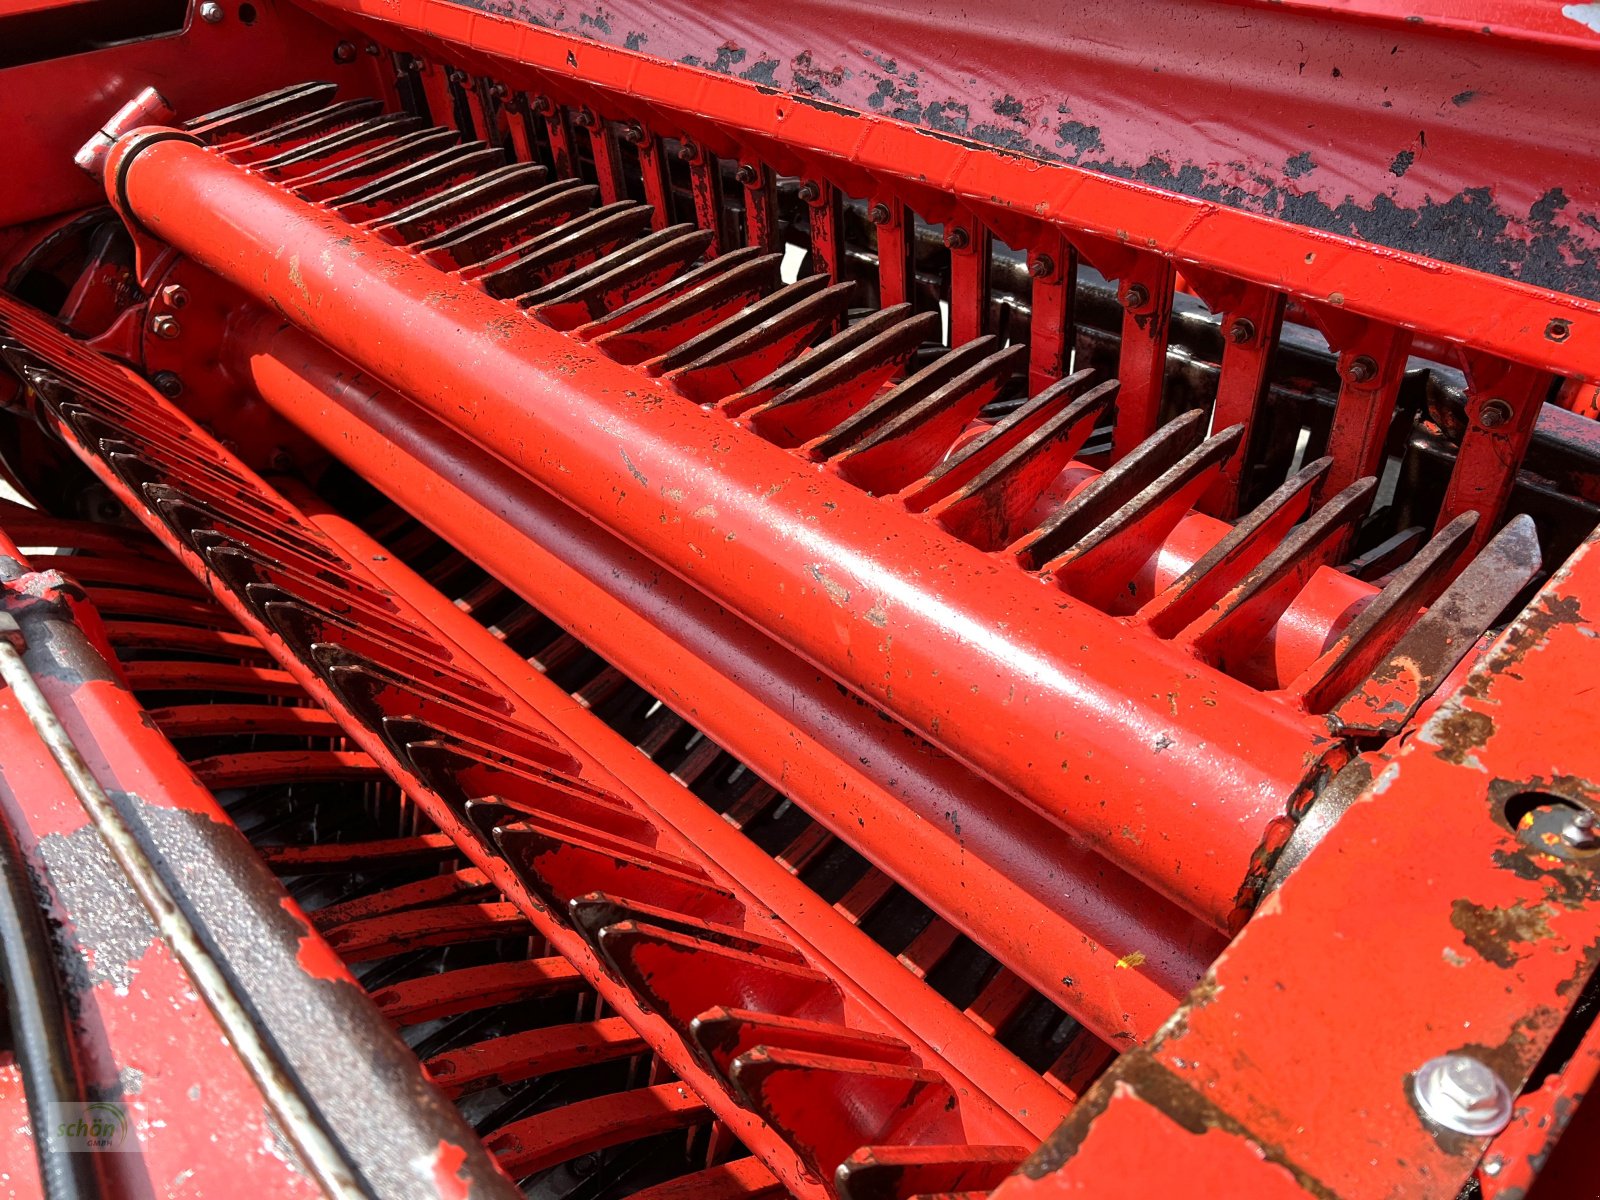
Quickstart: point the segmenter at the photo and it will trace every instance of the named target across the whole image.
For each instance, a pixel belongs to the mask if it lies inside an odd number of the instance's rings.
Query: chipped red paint
[[[1074,3],[1043,10],[1031,0],[986,3],[981,21],[955,0],[874,9],[869,16],[827,0],[807,0],[778,6],[747,0],[707,8],[690,0],[556,4],[542,0],[450,0],[458,5],[839,106],[1007,152],[1163,187],[1204,200],[1595,298],[1600,198],[1584,114],[1593,111],[1600,22],[1582,5],[1489,2],[1419,5],[1382,0],[1225,3],[1218,0],[1162,0],[1127,7]]]
[[[466,1160],[466,1151],[462,1146],[441,1142],[433,1163],[434,1185],[441,1200],[466,1200],[469,1194],[469,1182],[461,1176],[460,1172]]]
[[[292,898],[285,896],[280,902],[281,907],[306,928],[306,932],[300,939],[296,960],[310,977],[329,981],[354,983],[345,960],[330,946],[325,938],[317,933],[309,919]]]
[[[1592,851],[1558,857],[1521,815],[1531,805],[1593,808],[1600,763],[1585,699],[1569,682],[1600,671],[1600,646],[1582,618],[1582,598],[1600,584],[1600,540],[1591,539],[1551,580],[1466,680],[1367,787],[1304,863],[1267,901],[1150,1046],[1124,1056],[999,1196],[1065,1193],[1103,1177],[1109,1154],[1122,1158],[1128,1187],[1143,1194],[1184,1164],[1202,1178],[1224,1146],[1246,1140],[1267,1160],[1247,1177],[1278,1188],[1285,1167],[1309,1194],[1354,1197],[1394,1195],[1453,1198],[1486,1152],[1486,1141],[1430,1127],[1409,1094],[1412,1072],[1434,1056],[1462,1052],[1490,1065],[1517,1095],[1575,1010],[1600,952],[1600,890]],[[1141,1156],[1128,1148],[1173,1121],[1195,1136],[1165,1138],[1163,1154]],[[1582,1054],[1571,1086],[1581,1091],[1593,1063]],[[1381,904],[1353,903],[1381,880]],[[1333,1111],[1360,1115],[1351,1121],[1320,1119]]]

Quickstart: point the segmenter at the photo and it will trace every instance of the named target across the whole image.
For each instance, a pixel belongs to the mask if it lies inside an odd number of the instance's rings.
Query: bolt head
[[[224,20],[224,12],[222,6],[212,0],[208,0],[199,6],[198,13],[203,21],[210,24],[216,24]]]
[[[181,328],[177,319],[169,314],[158,314],[151,319],[149,327],[151,332],[156,336],[165,340],[170,340],[179,336]]]
[[[1585,810],[1573,814],[1562,827],[1560,835],[1565,844],[1575,850],[1591,850],[1600,845],[1600,830],[1597,830],[1595,816],[1590,812]]]
[[[1366,355],[1359,355],[1349,362],[1345,372],[1347,379],[1354,383],[1363,384],[1370,382],[1378,376],[1378,365],[1374,359]]]
[[[178,284],[169,284],[161,288],[159,295],[163,303],[172,309],[180,309],[187,305],[189,296],[185,288]]]
[[[1495,398],[1485,402],[1479,410],[1479,424],[1486,429],[1492,429],[1500,427],[1510,422],[1514,414],[1510,404],[1503,399]]]
[[[1448,1054],[1428,1061],[1420,1067],[1413,1078],[1413,1095],[1421,1113],[1436,1125],[1472,1136],[1489,1136],[1503,1129],[1512,1117],[1513,1099],[1509,1089],[1493,1068],[1465,1054]]]

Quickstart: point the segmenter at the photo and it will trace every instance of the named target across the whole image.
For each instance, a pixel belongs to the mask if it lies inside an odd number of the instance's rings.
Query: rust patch
[[[1497,908],[1480,905],[1459,898],[1452,903],[1451,924],[1461,933],[1466,944],[1485,959],[1498,967],[1509,969],[1529,953],[1519,952],[1515,947],[1555,938],[1547,919],[1555,913],[1553,907],[1543,903],[1531,909],[1521,905],[1508,908]]]
[[[1467,765],[1474,751],[1486,745],[1495,731],[1494,721],[1488,715],[1464,709],[1460,709],[1431,727],[1429,734],[1438,744],[1437,756],[1455,765]]]

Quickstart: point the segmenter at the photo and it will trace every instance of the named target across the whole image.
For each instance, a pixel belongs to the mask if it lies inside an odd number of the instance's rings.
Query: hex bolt
[[[548,97],[542,95],[531,98],[530,109],[536,115],[547,115],[553,111],[553,105]]]
[[[1505,1128],[1512,1114],[1513,1098],[1506,1084],[1491,1067],[1465,1054],[1447,1054],[1428,1061],[1418,1069],[1413,1079],[1413,1096],[1422,1115],[1436,1125],[1471,1136],[1491,1136]]]
[[[1353,359],[1349,364],[1346,370],[1346,377],[1350,382],[1358,384],[1367,384],[1376,378],[1378,373],[1378,365],[1372,357],[1365,355],[1360,355]]]
[[[183,385],[179,376],[171,371],[160,371],[152,376],[151,382],[158,392],[168,399],[176,399],[183,392]]]
[[[964,228],[954,227],[945,231],[944,242],[946,246],[953,250],[959,251],[965,249],[969,243],[969,234]]]
[[[221,5],[213,0],[208,0],[199,6],[198,13],[203,21],[210,24],[216,24],[224,20],[224,11]]]
[[[682,161],[691,163],[698,160],[700,153],[699,149],[693,142],[685,141],[680,146],[676,156]]]
[[[867,211],[868,220],[875,225],[881,226],[889,223],[892,215],[888,206],[882,202],[872,204]]]
[[[1570,322],[1563,318],[1553,318],[1546,324],[1545,335],[1547,339],[1556,342],[1565,341],[1570,334]]]
[[[490,84],[488,89],[488,93],[490,97],[498,101],[504,101],[509,94],[509,90],[505,84],[497,82]]]
[[[165,340],[170,340],[178,337],[181,332],[181,328],[177,319],[169,314],[158,314],[151,319],[149,328],[152,334]]]
[[[189,300],[189,296],[185,288],[178,284],[168,284],[161,288],[159,295],[163,303],[173,309],[180,309],[186,306]]]
[[[1253,322],[1246,318],[1237,318],[1231,322],[1227,328],[1225,336],[1230,343],[1237,345],[1244,345],[1249,343],[1254,339],[1256,331]]]
[[[1575,812],[1561,829],[1561,839],[1571,848],[1577,850],[1591,850],[1600,844],[1600,832],[1596,828],[1596,820],[1594,814],[1587,810]]]
[[[577,111],[573,119],[575,124],[584,128],[592,128],[596,126],[597,122],[595,115],[587,109]]]
[[[357,56],[356,47],[349,41],[340,41],[334,48],[333,56],[335,63],[346,64],[353,62]]]
[[[1122,306],[1129,311],[1137,311],[1143,309],[1150,302],[1150,294],[1146,286],[1137,282],[1127,287],[1122,299]]]
[[[1055,273],[1055,263],[1051,255],[1041,254],[1032,258],[1028,265],[1029,274],[1036,279],[1047,279]]]
[[[451,70],[448,75],[449,82],[461,86],[465,86],[469,81],[467,74],[459,70]]]
[[[747,187],[754,185],[759,177],[758,169],[750,164],[741,164],[735,171],[734,176],[737,182]]]
[[[1479,410],[1478,419],[1481,426],[1486,429],[1494,429],[1506,424],[1511,420],[1514,414],[1511,405],[1503,399],[1495,398],[1485,402]]]
[[[633,121],[624,126],[620,131],[619,135],[625,142],[636,145],[642,145],[646,142],[648,134],[640,122]]]
[[[821,197],[821,188],[813,181],[806,181],[801,184],[797,190],[797,194],[800,200],[808,204],[816,204]]]

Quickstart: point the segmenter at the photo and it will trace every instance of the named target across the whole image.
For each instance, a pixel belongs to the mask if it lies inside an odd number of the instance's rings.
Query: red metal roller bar
[[[1220,938],[1104,861],[1051,830],[1041,819],[839,693],[829,681],[720,606],[668,576],[622,543],[431,418],[403,410],[369,380],[294,327],[265,316],[241,329],[235,350],[261,398],[367,477],[409,479],[404,498],[440,533],[763,775],[795,796],[812,814],[1114,1045],[1149,1036],[1221,948]],[[1142,956],[1138,970],[1116,970],[1135,955]]]
[[[562,335],[536,326],[474,289],[250,174],[176,134],[144,132],[120,141],[107,171],[117,198],[144,226],[278,310],[406,397],[414,400],[814,662],[1201,916],[1236,920],[1241,886],[1285,828],[1283,814],[1333,745],[1311,720],[1098,612],[1038,588],[1030,578],[831,478]]]

